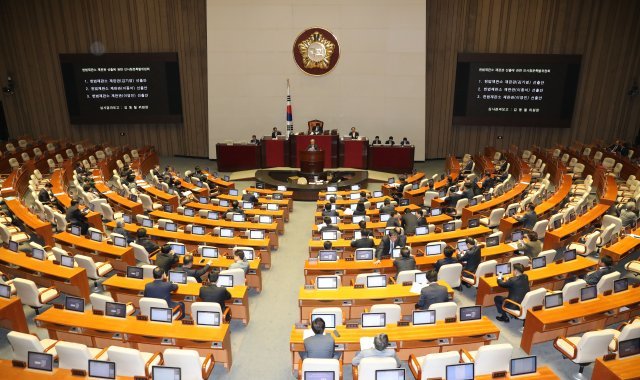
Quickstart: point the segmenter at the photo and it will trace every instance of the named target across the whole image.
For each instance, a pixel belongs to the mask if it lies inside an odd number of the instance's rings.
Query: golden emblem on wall
[[[305,31],[299,35],[294,44],[293,48],[294,58],[299,67],[305,72],[312,75],[322,75],[328,73],[335,65],[339,58],[339,46],[335,37],[329,32],[321,28],[313,28]]]

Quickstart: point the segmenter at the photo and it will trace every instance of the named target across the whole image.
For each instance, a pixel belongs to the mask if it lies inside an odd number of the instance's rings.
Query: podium
[[[300,151],[300,166],[302,174],[307,174],[318,175],[323,173],[325,156],[324,158],[324,151],[321,150],[317,151]]]

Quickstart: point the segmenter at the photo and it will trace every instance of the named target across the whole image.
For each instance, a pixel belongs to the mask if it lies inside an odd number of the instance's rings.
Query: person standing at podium
[[[308,146],[306,147],[306,151],[314,152],[320,150],[318,146],[315,142],[315,139],[311,139]]]
[[[357,132],[355,127],[352,127],[350,132],[348,136],[353,139],[358,139],[359,137],[359,133]]]
[[[277,138],[277,137],[282,135],[283,134],[279,131],[278,131],[277,127],[274,127],[272,131],[271,136],[273,138]]]

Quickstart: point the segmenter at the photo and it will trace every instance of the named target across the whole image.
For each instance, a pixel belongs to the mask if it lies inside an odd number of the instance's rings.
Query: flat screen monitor
[[[127,269],[127,273],[126,271],[127,278],[142,279],[143,279],[143,268],[134,266],[128,266]]]
[[[217,247],[213,247],[203,246],[201,249],[201,253],[203,258],[217,258],[218,256],[218,249]]]
[[[468,246],[465,240],[464,240],[457,242],[457,247],[459,251],[463,252],[468,251]]]
[[[219,277],[217,283],[218,286],[227,287],[233,287],[234,284],[233,277],[232,275],[219,275]]]
[[[209,203],[209,199],[206,197],[203,196],[199,197],[199,203],[203,204],[207,204]],[[226,200],[224,200],[225,205],[224,203],[223,205],[223,200],[220,200],[220,206],[228,206],[228,201]]]
[[[333,250],[320,250],[318,254],[318,257],[319,261],[328,262],[332,262],[337,261],[338,258],[337,251]]]
[[[133,194],[129,194],[129,197],[128,197],[130,201],[135,202],[137,202],[137,195]]]
[[[562,224],[562,220],[559,218],[555,220],[554,219],[553,227],[554,229],[558,229],[560,228]]]
[[[183,271],[175,271],[171,270],[168,272],[169,276],[169,281],[173,283],[180,284],[186,284],[187,282],[187,273]]]
[[[379,369],[375,371],[375,380],[405,380],[405,369]]]
[[[358,216],[352,216],[352,222],[353,224],[357,224],[361,221],[365,220],[365,216],[361,215],[356,215]]]
[[[122,318],[126,318],[127,314],[127,310],[126,309],[127,305],[125,303],[111,302],[106,302],[105,305],[105,314],[106,316]]]
[[[197,311],[197,325],[212,326],[220,326],[221,322],[221,317],[219,312],[209,311]]]
[[[439,190],[438,195],[439,198],[444,198],[446,195],[446,191],[444,189],[440,189],[442,190]]]
[[[228,207],[229,205],[230,204],[228,200],[221,199],[220,201],[219,199],[219,206],[224,207]],[[205,203],[207,203],[206,201]]]
[[[496,270],[496,274],[502,273],[503,275],[510,274],[511,272],[511,264],[509,263],[504,263],[496,265],[495,272]]]
[[[360,197],[359,193],[351,193],[349,196],[351,200],[355,200],[360,198]]]
[[[485,243],[486,243],[486,247],[491,247],[499,245],[499,241],[500,237],[498,236],[489,236],[488,238],[487,236]]]
[[[225,182],[229,182],[230,178],[230,177],[229,175],[225,175],[224,174],[223,179]]]
[[[361,326],[364,328],[376,328],[385,327],[386,323],[386,313],[362,313],[361,318]]]
[[[366,284],[367,288],[375,288],[386,287],[387,285],[387,276],[385,275],[370,275],[366,277]]]
[[[550,294],[545,296],[544,305],[545,309],[548,309],[561,306],[563,305],[563,298],[562,293],[553,293],[555,294]]]
[[[355,191],[360,190],[360,186],[358,185],[352,185],[350,189],[353,191]]]
[[[419,184],[417,183],[413,183],[411,187],[412,190],[417,190],[419,188]]]
[[[65,309],[68,310],[78,312],[84,312],[85,303],[83,298],[68,296],[66,296],[65,301]]]
[[[45,252],[43,249],[37,248],[33,248],[32,251],[32,257],[39,260],[44,260],[45,258]]]
[[[337,289],[338,287],[338,277],[336,276],[320,276],[316,277],[316,288],[319,289]]]
[[[386,222],[390,219],[391,215],[389,214],[380,214],[380,221],[382,222]]]
[[[420,273],[415,273],[414,278],[414,282],[423,284],[429,282],[427,281],[426,272],[418,272]]]
[[[530,374],[536,373],[537,369],[537,356],[529,356],[527,357],[511,359],[510,364],[510,375],[513,376],[521,375]]]
[[[372,249],[356,249],[355,254],[355,259],[356,261],[360,261],[373,260],[374,252]]]
[[[262,224],[269,224],[273,223],[273,219],[272,216],[268,215],[259,215],[259,217],[258,222]]]
[[[514,242],[519,241],[523,239],[523,232],[521,231],[514,231],[516,232],[512,232],[511,237],[511,241]]]
[[[388,180],[388,184],[390,185],[395,183],[395,177],[389,177]]]
[[[198,187],[203,187],[203,183],[200,181],[196,181],[195,185]]]
[[[70,268],[73,268],[75,265],[75,261],[73,257],[71,256],[65,255],[61,255],[60,260],[60,265]]]
[[[392,252],[392,256],[393,258],[397,258],[401,256],[401,247],[395,247]]]
[[[440,255],[442,252],[442,245],[440,244],[428,244],[425,249],[426,249],[426,254],[427,256]]]
[[[212,211],[208,211],[207,215],[207,219],[213,220],[217,220],[219,219],[219,215],[218,212]]]
[[[399,200],[399,205],[402,206],[408,206],[410,202],[409,199],[403,198]]]
[[[230,189],[228,194],[231,196],[237,196],[238,194],[238,190],[236,189]]]
[[[626,357],[640,354],[640,338],[635,338],[633,339],[623,340],[618,343],[618,353],[620,358],[624,358]]]
[[[478,218],[468,219],[468,227],[471,228],[475,228],[479,226],[480,225],[479,220]]]
[[[10,251],[16,252],[18,251],[19,243],[16,241],[10,240],[12,241],[9,241],[8,247]]]
[[[257,189],[265,189],[265,184],[261,182],[256,182],[256,185],[255,185]]]
[[[378,198],[383,196],[383,192],[378,190],[379,191],[374,191],[372,194],[373,197]]]
[[[331,371],[305,371],[304,374],[304,380],[336,380],[335,377],[335,372]]]
[[[128,214],[124,214],[123,217],[124,222],[128,224],[131,224],[132,222],[132,216]]]
[[[256,239],[261,240],[265,238],[265,231],[263,230],[249,230],[249,238],[252,239]]]
[[[414,325],[421,325],[434,324],[436,320],[436,310],[413,310],[412,323]]]
[[[419,236],[428,234],[428,227],[426,226],[418,226],[420,227],[416,227],[415,231],[415,235]]]
[[[186,250],[184,244],[176,243],[169,243],[169,244],[176,255],[184,255]]]
[[[181,380],[181,368],[177,367],[159,366],[152,366],[152,380]]]
[[[235,251],[242,251],[244,256],[244,259],[249,261],[254,259],[254,251],[250,249],[239,249]]]
[[[575,249],[571,249],[564,252],[564,260],[565,262],[575,260],[576,258],[576,251]]]
[[[7,299],[11,297],[11,288],[9,285],[1,284],[0,285],[0,297],[4,298],[8,298]]]
[[[572,222],[576,220],[576,214],[575,212],[571,212],[569,215],[569,221]]]
[[[89,359],[88,364],[88,376],[91,377],[107,379],[116,379],[116,363],[114,362],[98,360]]]
[[[321,235],[321,239],[327,241],[327,240],[332,241],[337,240],[338,238],[338,231],[332,230],[328,231],[322,231]]]
[[[517,212],[517,208],[515,207],[513,207],[509,209],[507,214],[509,217],[513,217],[516,213]]]
[[[267,210],[270,211],[278,211],[279,209],[279,208],[278,204],[273,203],[269,203],[268,205],[267,203]]]
[[[444,232],[450,232],[455,230],[455,224],[454,222],[451,222],[443,224],[443,228]]]
[[[53,354],[41,353],[32,351],[28,351],[28,368],[30,369],[46,371],[52,372],[53,368]]]
[[[361,239],[362,237],[362,232],[360,231],[354,231],[354,239],[357,240]]]
[[[628,279],[626,278],[620,278],[622,279],[615,280],[614,283],[614,293],[625,291],[628,289]]]
[[[151,219],[147,218],[143,218],[142,221],[142,225],[143,227],[152,228],[153,226],[153,221]]]
[[[220,231],[220,237],[227,238],[233,238],[234,234],[234,233],[233,229],[227,228],[221,228]]]
[[[101,242],[103,236],[101,232],[97,231],[90,231],[90,239],[97,242]]]
[[[127,242],[125,238],[121,236],[114,236],[113,239],[113,244],[116,246],[121,247],[125,247],[127,246]]]
[[[328,192],[335,192],[337,191],[337,187],[335,186],[328,186],[326,190]]]
[[[546,265],[546,257],[542,256],[541,257],[537,257],[532,259],[532,269],[536,269],[545,267]]]
[[[589,300],[594,299],[597,297],[597,287],[595,286],[587,286],[585,287],[580,289],[580,300],[584,302]]]
[[[151,307],[150,310],[150,314],[149,318],[150,320],[155,322],[172,323],[172,309],[170,308],[161,308]]]
[[[379,209],[384,206],[384,202],[376,202],[376,208]]]
[[[474,380],[474,363],[466,363],[462,364],[446,365],[446,375],[445,380]]]
[[[286,186],[279,185],[278,187],[277,185],[277,191],[287,191],[287,190]]]
[[[481,314],[481,306],[470,306],[468,307],[461,307],[460,310],[460,316],[459,320],[462,322],[463,321],[468,321],[477,320],[481,319],[482,315]]]
[[[469,200],[469,206],[476,206],[477,204],[477,199],[475,198],[473,198]]]
[[[205,233],[205,227],[203,226],[193,225],[191,230],[192,234],[197,235],[204,235]]]
[[[242,208],[245,209],[253,209],[254,207],[253,203],[251,202],[243,202],[242,204]]]
[[[71,234],[72,234],[76,236],[80,236],[81,234],[81,230],[80,226],[74,225],[72,225],[71,228]]]
[[[173,210],[173,206],[169,204],[164,204],[163,206],[163,210],[168,213],[171,213]]]
[[[322,319],[325,323],[325,328],[330,328],[332,329],[336,327],[336,316],[335,314],[313,313],[311,315],[311,321],[313,321],[317,318],[318,318]]]
[[[167,222],[165,225],[164,229],[167,231],[172,232],[177,232],[177,224],[172,222]]]
[[[183,212],[185,216],[189,217],[193,217],[195,214],[195,209],[191,208],[185,208]]]

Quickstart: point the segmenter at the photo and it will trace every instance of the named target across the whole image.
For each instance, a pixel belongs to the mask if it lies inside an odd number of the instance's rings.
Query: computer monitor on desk
[[[304,379],[302,380],[336,380],[334,371],[305,371],[304,374]]]
[[[202,246],[201,249],[201,253],[203,258],[217,258],[218,256],[218,251],[217,247]]]
[[[187,273],[183,271],[176,271],[170,270],[169,273],[169,281],[176,284],[186,284],[187,282]]]
[[[474,380],[474,363],[466,363],[462,364],[446,365],[446,380]]]
[[[94,360],[90,359],[88,362],[88,377],[107,379],[116,379],[116,363],[107,361],[98,360]]]
[[[127,269],[126,275],[128,278],[141,279],[143,278],[143,268],[135,266],[128,266]]]
[[[563,305],[563,298],[562,293],[555,293],[553,294],[545,295],[544,304],[545,309],[548,309],[558,307]]]
[[[220,326],[221,322],[220,312],[208,311],[197,311],[197,325],[210,326]]]
[[[442,252],[442,245],[438,243],[434,244],[428,244],[426,247],[426,254],[427,256],[440,255]]]
[[[27,365],[29,369],[45,371],[51,372],[53,369],[53,355],[45,353],[41,353],[32,351],[28,351],[28,361]]]
[[[0,285],[0,297],[8,299],[11,297],[11,288],[9,285],[1,284]]]
[[[320,290],[334,290],[338,288],[338,277],[336,276],[320,276],[316,277],[316,288]]]
[[[102,233],[98,231],[90,231],[90,239],[97,242],[101,242],[103,237]]]
[[[172,222],[166,222],[164,228],[165,230],[171,232],[177,232],[177,224]]]
[[[76,236],[80,236],[81,234],[81,230],[80,226],[74,225],[72,225],[70,230],[71,234],[75,235]]]
[[[405,369],[399,368],[401,369],[379,369],[375,371],[375,380],[405,380]]]
[[[113,245],[119,247],[123,247],[123,248],[127,246],[127,242],[125,238],[121,236],[113,236]]]
[[[387,285],[387,276],[385,275],[370,275],[366,277],[366,284],[367,288],[377,288],[386,287]]]
[[[361,326],[364,328],[378,328],[385,327],[386,323],[386,313],[362,313],[361,318]]]
[[[320,250],[318,254],[318,257],[319,261],[324,262],[333,262],[337,261],[338,258],[337,251],[333,250]]]
[[[628,288],[628,279],[626,278],[620,278],[622,279],[615,280],[614,283],[614,287],[613,292],[616,293],[626,291]]]
[[[311,315],[311,319],[309,320],[313,321],[317,318],[318,318],[322,319],[325,323],[325,328],[329,328],[332,329],[336,327],[336,315],[334,314],[312,313]]]
[[[374,252],[372,249],[365,248],[363,249],[356,249],[355,254],[355,260],[358,261],[368,261],[373,260]]]
[[[532,259],[532,269],[536,269],[545,267],[546,265],[546,257],[544,256],[540,256],[542,257],[537,257]]]
[[[71,311],[83,313],[85,307],[85,303],[83,298],[68,296],[66,296],[65,301],[65,309]]]
[[[521,358],[511,359],[510,364],[510,375],[515,376],[536,373],[537,369],[537,356],[530,356]]]
[[[65,266],[63,267],[73,268],[75,265],[75,261],[73,257],[68,255],[61,255],[60,260],[60,265]]]
[[[193,225],[191,230],[192,234],[197,235],[204,235],[205,233],[205,228],[206,227],[202,226]]]
[[[460,314],[460,318],[458,319],[462,322],[465,321],[469,321],[478,320],[482,318],[481,310],[481,306],[471,306],[469,307],[461,307],[459,312]]]
[[[338,231],[332,230],[328,231],[322,231],[321,235],[321,239],[326,241],[327,240],[333,241],[338,239]]]
[[[171,308],[162,308],[150,307],[150,315],[149,317],[150,321],[157,322],[168,323],[172,323],[173,312]]]
[[[581,289],[580,290],[580,299],[582,302],[594,299],[597,297],[597,286],[593,285],[595,286],[587,286]]]
[[[126,308],[127,305],[123,303],[113,302],[106,302],[105,305],[105,315],[110,317],[125,318],[126,318],[127,315]]]
[[[185,245],[180,243],[169,243],[173,252],[178,255],[184,255],[186,251]]]
[[[415,326],[419,325],[423,325],[434,324],[436,320],[436,310],[414,310],[412,317],[412,324]]]
[[[638,355],[640,354],[640,338],[633,338],[635,339],[624,340],[619,342],[618,352],[620,358],[624,358],[629,356]]]
[[[181,368],[177,367],[159,366],[152,366],[152,380],[181,380]]]
[[[231,275],[219,275],[219,277],[217,283],[218,286],[227,287],[233,287],[234,285],[233,276]]]
[[[184,214],[184,216],[191,217],[195,215],[195,210],[192,208],[185,208],[183,212]]]

